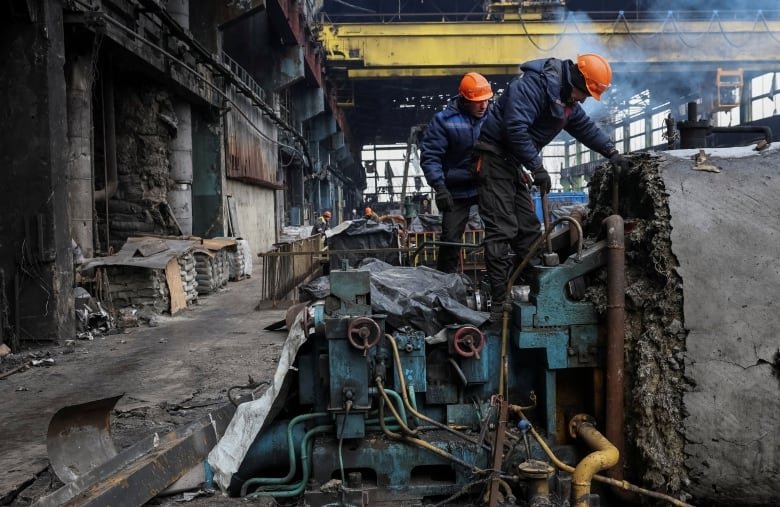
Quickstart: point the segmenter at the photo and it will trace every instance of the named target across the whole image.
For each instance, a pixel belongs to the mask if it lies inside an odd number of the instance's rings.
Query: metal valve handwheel
[[[347,334],[347,338],[350,344],[354,347],[361,350],[366,351],[377,344],[381,337],[381,330],[378,323],[374,320],[368,317],[359,317],[352,320],[348,327]]]
[[[453,347],[458,355],[465,358],[474,357],[479,360],[479,354],[482,350],[484,346],[484,336],[477,328],[470,326],[464,326],[457,330],[453,338]]]
[[[302,325],[304,337],[308,339],[310,331],[311,325],[311,317],[309,313],[310,309],[307,305],[303,310],[303,316],[301,324]]]

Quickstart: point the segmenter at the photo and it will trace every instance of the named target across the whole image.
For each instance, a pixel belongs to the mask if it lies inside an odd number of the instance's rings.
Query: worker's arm
[[[576,139],[584,144],[589,148],[607,158],[616,151],[614,142],[595,123],[584,111],[581,106],[577,105],[573,109],[565,130]]]
[[[443,113],[440,112],[435,115],[430,122],[423,136],[421,144],[420,164],[428,184],[435,189],[445,186],[445,178],[442,162],[448,146],[448,138]]]

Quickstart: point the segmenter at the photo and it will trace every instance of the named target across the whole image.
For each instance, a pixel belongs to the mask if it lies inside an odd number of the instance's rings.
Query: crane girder
[[[780,20],[765,19],[758,12],[753,20],[731,20],[714,18],[707,20],[678,20],[671,16],[660,20],[629,20],[623,17],[610,21],[579,21],[570,16],[564,21],[513,21],[323,24],[320,31],[320,40],[325,50],[328,68],[344,68],[349,79],[413,76],[417,77],[458,75],[466,71],[478,71],[488,75],[516,74],[518,63],[551,56],[570,58],[584,52],[597,52],[605,56],[619,72],[676,71],[713,71],[719,67],[734,65],[748,71],[777,71],[780,64]]]

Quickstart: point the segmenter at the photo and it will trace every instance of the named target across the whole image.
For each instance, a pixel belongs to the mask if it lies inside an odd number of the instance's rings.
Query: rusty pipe
[[[611,215],[604,220],[607,240],[607,354],[606,377],[606,437],[619,450],[620,458],[618,465],[608,475],[618,480],[623,479],[624,451],[624,365],[625,317],[625,251],[624,222],[620,215]]]
[[[586,442],[588,446],[594,450],[577,464],[572,475],[572,506],[577,507],[588,507],[592,479],[600,471],[609,469],[619,462],[620,453],[614,445],[595,428],[593,419],[589,416],[584,414],[578,414],[569,422],[569,433],[574,438],[580,438]]]

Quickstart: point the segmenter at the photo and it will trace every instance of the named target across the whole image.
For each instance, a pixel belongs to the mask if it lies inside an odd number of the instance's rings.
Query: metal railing
[[[231,72],[242,82],[259,98],[263,101],[267,101],[265,91],[244,68],[240,65],[226,53],[223,51],[221,54],[221,59],[223,64],[228,67]]]
[[[277,301],[287,298],[289,293],[316,273],[321,268],[322,235],[318,234],[309,237],[289,242],[276,244],[272,250],[258,254],[263,260],[263,278],[261,299]]]

